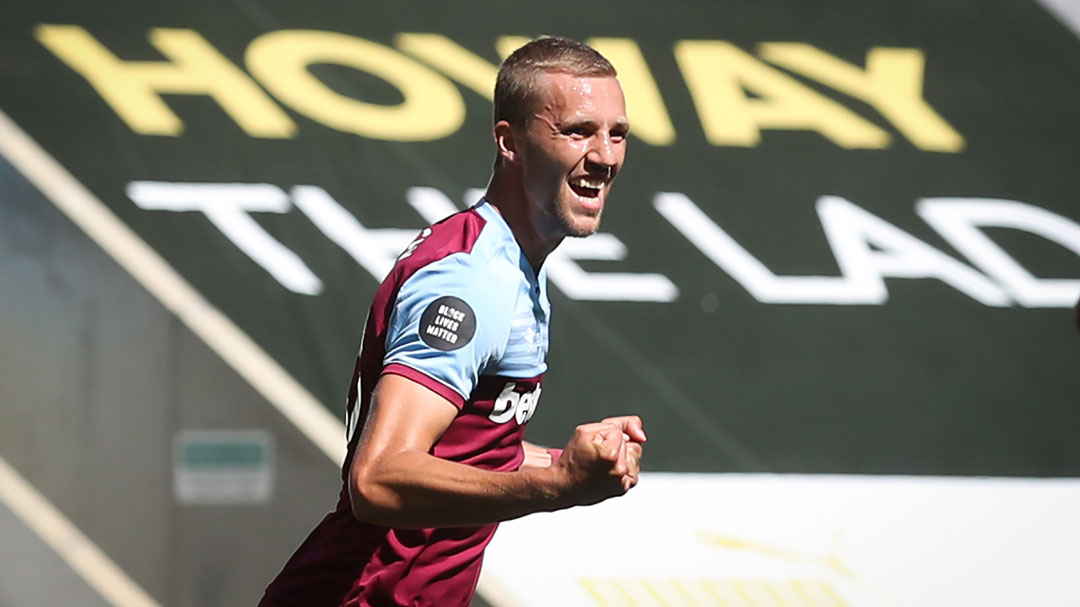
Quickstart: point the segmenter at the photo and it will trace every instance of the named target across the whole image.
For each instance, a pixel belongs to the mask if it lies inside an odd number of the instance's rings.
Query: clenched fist
[[[578,426],[554,467],[562,479],[564,494],[572,503],[578,505],[593,504],[625,493],[637,484],[642,453],[642,445],[646,440],[641,420],[638,416],[610,417],[602,421]]]

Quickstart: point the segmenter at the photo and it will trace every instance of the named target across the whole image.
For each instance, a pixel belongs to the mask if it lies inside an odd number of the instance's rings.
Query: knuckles
[[[640,460],[643,450],[642,444],[633,439],[627,431],[634,434],[641,429],[641,417],[627,416],[607,418],[599,422],[584,424],[575,428],[573,435],[564,452],[571,456],[561,458],[558,465],[565,466],[573,479],[571,483],[580,503],[593,503],[624,494],[637,485],[640,468]]]

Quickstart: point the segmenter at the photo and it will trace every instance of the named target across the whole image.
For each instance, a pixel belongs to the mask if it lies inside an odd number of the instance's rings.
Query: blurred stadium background
[[[525,38],[552,33],[589,41],[615,62],[627,93],[634,137],[600,236],[566,244],[549,262],[556,322],[543,401],[529,426],[532,441],[560,445],[576,423],[626,411],[643,415],[650,437],[641,487],[616,504],[507,523],[490,550],[476,605],[705,606],[1076,605],[1074,573],[1080,563],[1080,340],[1073,311],[1080,293],[1080,4],[1065,0],[734,2],[363,3],[318,5],[290,2],[17,2],[5,3],[0,49],[0,605],[249,606],[336,496],[346,387],[370,298],[395,255],[427,223],[474,201],[491,167],[490,90],[498,61]]]

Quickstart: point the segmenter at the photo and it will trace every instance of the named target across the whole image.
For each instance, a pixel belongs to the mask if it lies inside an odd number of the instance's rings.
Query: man
[[[336,510],[321,522],[266,591],[262,607],[446,606],[467,605],[475,589],[484,549],[499,522],[532,513],[595,503],[625,493],[637,483],[644,434],[640,419],[630,415],[578,426],[563,450],[549,450],[523,442],[524,427],[538,404],[548,345],[549,306],[543,262],[564,237],[595,234],[612,182],[624,162],[628,128],[623,96],[612,66],[592,48],[566,39],[546,37],[523,46],[502,64],[495,89],[494,136],[498,154],[486,197],[479,204],[425,229],[400,257],[374,298],[349,397],[349,456],[343,466],[344,485]]]

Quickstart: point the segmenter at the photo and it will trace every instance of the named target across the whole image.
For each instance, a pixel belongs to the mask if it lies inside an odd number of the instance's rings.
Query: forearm
[[[400,527],[448,527],[478,525],[508,520],[536,512],[557,510],[572,505],[565,499],[566,483],[560,470],[549,467],[529,467],[513,472],[495,472],[441,459],[419,450],[404,450],[393,454],[386,454],[375,463],[354,466],[350,481],[350,494],[354,513],[359,519],[380,525]]]
[[[358,519],[379,525],[401,527],[447,527],[480,525],[512,519],[531,513],[591,504],[625,493],[636,483],[640,444],[627,442],[627,436],[643,443],[645,439],[638,417],[614,418],[577,427],[557,463],[548,454],[543,466],[525,466],[514,472],[493,472],[431,456],[431,448],[459,413],[453,404],[413,381],[393,374],[380,378],[349,473],[349,491],[353,512]],[[528,446],[534,454],[540,447]]]

